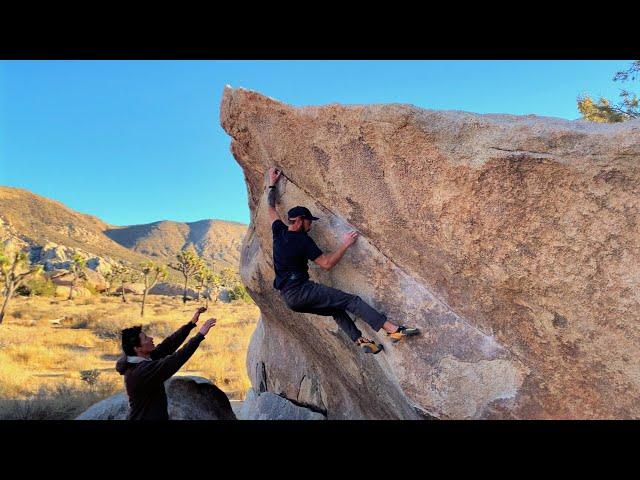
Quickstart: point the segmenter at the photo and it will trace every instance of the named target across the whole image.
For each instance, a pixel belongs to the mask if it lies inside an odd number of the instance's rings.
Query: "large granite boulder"
[[[229,400],[225,393],[205,378],[193,376],[175,376],[164,383],[168,400],[168,412],[171,420],[232,420],[236,419]],[[76,418],[76,420],[126,420],[129,410],[127,394],[122,392],[95,404]]]
[[[244,171],[252,219],[242,248],[241,277],[263,314],[246,362],[254,387],[297,401],[301,396],[318,411],[326,411],[327,418],[640,418],[640,120],[611,125],[533,116],[483,115],[457,111],[424,110],[408,105],[293,107],[251,91],[226,87],[221,104],[221,124],[232,138],[231,151]],[[425,335],[395,346],[357,320],[362,331],[384,343],[385,351],[375,356],[363,354],[338,329],[331,318],[291,312],[273,288],[272,243],[266,196],[266,169],[271,166],[283,168],[285,175],[278,187],[281,216],[294,205],[306,205],[319,218],[310,234],[325,252],[336,249],[344,232],[354,229],[361,233],[358,241],[330,273],[311,267],[312,279],[357,294],[395,322],[419,326]]]

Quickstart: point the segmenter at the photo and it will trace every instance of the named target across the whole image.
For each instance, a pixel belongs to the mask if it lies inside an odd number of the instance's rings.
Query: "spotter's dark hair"
[[[134,347],[140,347],[140,334],[142,331],[142,325],[135,326],[121,330],[122,342],[122,348],[125,354],[131,356],[135,356],[136,354]]]

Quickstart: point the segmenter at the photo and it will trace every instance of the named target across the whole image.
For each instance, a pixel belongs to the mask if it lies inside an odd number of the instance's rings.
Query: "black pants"
[[[386,320],[386,316],[378,312],[363,301],[360,297],[312,281],[308,281],[300,285],[290,288],[281,293],[288,307],[297,312],[317,314],[323,316],[332,316],[341,329],[355,342],[362,334],[348,314],[347,311],[359,317],[372,327],[376,331],[381,329]]]

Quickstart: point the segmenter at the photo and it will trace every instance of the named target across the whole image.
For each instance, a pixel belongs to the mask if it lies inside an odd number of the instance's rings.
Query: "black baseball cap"
[[[288,212],[288,218],[293,218],[301,216],[306,219],[311,220],[319,220],[319,218],[312,216],[311,212],[305,207],[301,206],[297,206],[292,208]]]

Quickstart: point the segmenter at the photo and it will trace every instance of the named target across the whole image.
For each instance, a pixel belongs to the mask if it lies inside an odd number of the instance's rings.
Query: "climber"
[[[273,242],[273,258],[275,273],[274,286],[280,293],[287,306],[293,311],[328,316],[332,316],[341,329],[360,347],[366,352],[377,354],[383,349],[382,345],[364,337],[349,315],[347,311],[361,318],[376,331],[383,329],[394,343],[419,333],[418,329],[394,324],[387,320],[385,315],[378,312],[357,296],[309,280],[307,260],[311,260],[327,271],[334,267],[340,260],[348,248],[356,242],[358,234],[353,231],[345,234],[342,245],[335,251],[323,253],[307,233],[311,230],[312,222],[317,220],[306,207],[296,206],[288,211],[288,226],[281,221],[275,207],[276,201],[276,185],[282,173],[273,166],[269,171],[270,182],[268,195],[269,213],[272,224]]]
[[[200,314],[208,309],[200,306],[189,322],[181,327],[156,347],[153,342],[153,338],[142,331],[141,325],[122,330],[122,347],[125,354],[116,362],[116,370],[124,377],[125,385],[130,407],[129,420],[168,420],[168,405],[165,391],[164,382],[173,376],[187,361],[194,353],[211,328],[216,324],[216,318],[211,318],[205,321],[198,332],[181,349],[177,350],[198,322]]]

